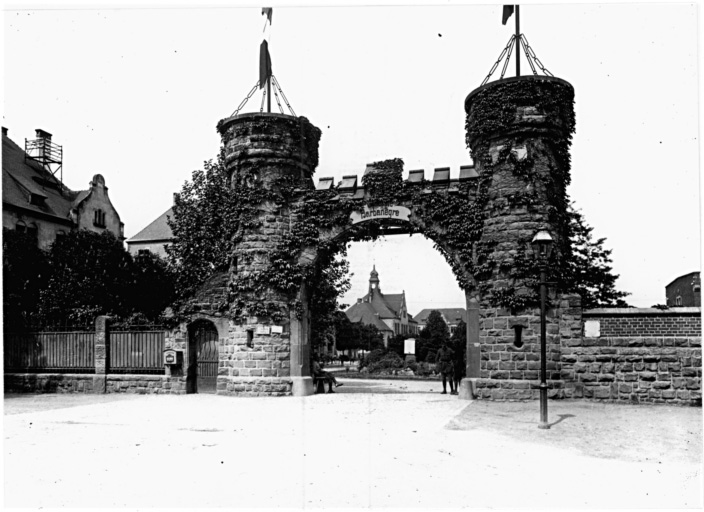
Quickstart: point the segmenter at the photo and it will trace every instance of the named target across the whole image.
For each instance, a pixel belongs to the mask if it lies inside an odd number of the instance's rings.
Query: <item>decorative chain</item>
[[[531,58],[532,58],[538,66],[543,73],[550,76],[555,76],[546,69],[542,63],[538,58],[533,50],[529,44],[524,34],[521,34],[521,36],[524,41],[525,45],[526,55],[529,56],[529,62]]]
[[[272,73],[272,80],[275,86],[279,91],[286,105],[294,117],[297,117],[294,111],[288,101],[282,89],[274,75]]]
[[[263,90],[262,100],[260,108],[260,113],[264,112],[263,111],[265,101],[266,97],[266,89]]]
[[[509,44],[508,51],[502,70],[500,77],[500,79],[503,79],[514,47],[516,45],[515,36],[513,36]],[[518,59],[519,57],[519,48],[516,48],[517,56]]]
[[[521,44],[523,48],[526,55],[527,60],[532,70],[533,74],[533,75],[537,75],[533,60],[530,55],[528,51],[527,46],[523,37],[521,37]]]
[[[232,115],[231,117],[237,115],[254,93],[258,87],[259,85],[259,80],[252,89],[240,104]]]
[[[281,103],[279,99],[279,96],[277,92],[277,88],[276,87],[273,89],[273,93],[274,95],[281,114],[284,114],[283,107],[282,109]]]
[[[501,53],[499,57],[492,67],[490,71],[484,80],[481,85],[485,85],[488,81],[493,73],[496,69],[501,61],[504,57],[509,49],[512,45],[515,35],[511,35],[508,43]]]
[[[534,75],[537,75],[536,66],[546,75],[550,76],[554,76],[551,72],[546,69],[529,44],[524,34],[519,34],[519,41],[516,40],[515,34],[512,34],[507,44],[494,64],[486,77],[481,84],[482,86],[487,83],[501,62],[505,58],[500,76],[500,80],[504,78],[510,58],[515,47],[518,59],[522,47],[532,71]]]

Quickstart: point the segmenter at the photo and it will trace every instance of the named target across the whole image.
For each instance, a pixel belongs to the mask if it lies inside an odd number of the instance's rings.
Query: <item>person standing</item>
[[[454,352],[448,346],[447,342],[443,342],[442,346],[436,355],[436,370],[442,375],[442,380],[443,390],[441,394],[447,394],[446,388],[447,386],[447,381],[449,381],[452,395],[456,394],[453,378],[454,368],[453,360],[454,356]]]

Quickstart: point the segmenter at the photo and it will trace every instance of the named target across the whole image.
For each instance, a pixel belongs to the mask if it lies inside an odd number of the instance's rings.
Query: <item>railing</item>
[[[109,354],[108,360],[99,363],[96,359],[95,347],[96,343],[96,330],[86,331],[79,328],[62,327],[53,331],[21,332],[5,332],[3,344],[5,373],[96,373],[96,366],[106,365],[107,373],[117,373],[164,374],[163,354],[165,343],[166,331],[158,326],[150,325],[128,326],[122,325],[119,330],[104,330],[106,347]]]
[[[95,341],[95,333],[82,331],[61,332],[4,333],[4,362],[5,372],[19,371],[26,372],[87,373],[94,373],[95,369],[94,347]]]
[[[164,367],[162,358],[165,342],[165,330],[147,330],[145,331],[110,331],[110,352],[109,369],[110,373],[137,373],[164,374]]]

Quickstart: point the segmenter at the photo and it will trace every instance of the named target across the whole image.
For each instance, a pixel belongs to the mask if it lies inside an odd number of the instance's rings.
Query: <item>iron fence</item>
[[[110,352],[109,369],[110,373],[141,373],[164,374],[163,354],[165,343],[165,330],[117,331],[111,330],[109,335],[110,345]]]
[[[94,355],[95,333],[83,331],[66,331],[64,332],[42,332],[4,333],[4,363],[5,371],[73,373],[94,373],[95,369]]]

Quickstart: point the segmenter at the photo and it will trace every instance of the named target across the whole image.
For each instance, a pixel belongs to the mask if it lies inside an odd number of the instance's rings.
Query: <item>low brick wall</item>
[[[163,394],[186,394],[186,382],[184,377],[170,377],[162,375],[151,375],[129,374],[122,375],[110,374],[106,376],[102,376],[91,374],[61,374],[57,373],[35,374],[4,374],[4,380],[5,392],[42,393],[92,393],[96,391],[96,380],[102,380],[107,393]]]
[[[701,309],[692,307],[663,310],[648,308],[633,308],[629,309],[615,308],[608,308],[588,310],[583,313],[584,322],[599,322],[600,336],[607,337],[640,336],[665,337],[700,337],[702,332],[701,315]]]

